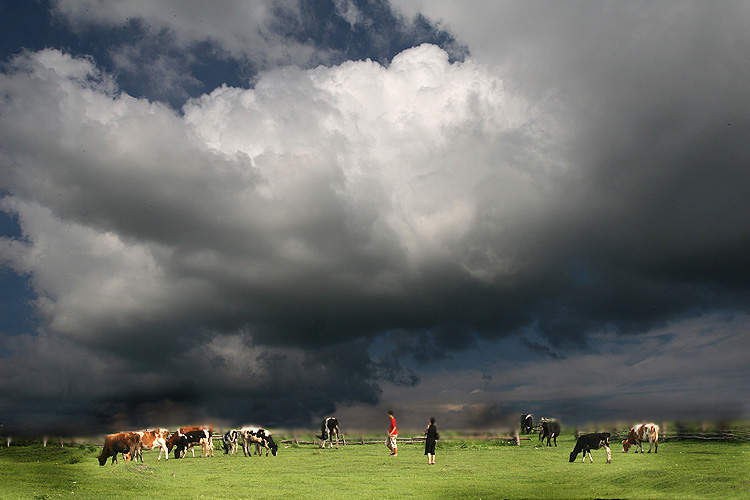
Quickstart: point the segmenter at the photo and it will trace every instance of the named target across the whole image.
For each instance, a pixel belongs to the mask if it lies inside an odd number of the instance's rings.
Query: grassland
[[[145,464],[120,461],[117,465],[99,466],[96,458],[101,448],[89,444],[67,447],[32,445],[0,448],[0,500],[73,498],[82,499],[142,499],[146,498],[189,499],[414,499],[750,499],[750,443],[677,441],[661,443],[658,454],[623,454],[620,447],[614,445],[612,464],[606,464],[604,450],[594,452],[594,464],[568,463],[568,456],[574,445],[573,435],[559,438],[557,448],[542,447],[535,441],[524,441],[520,447],[493,442],[463,441],[444,441],[437,446],[437,465],[428,466],[420,444],[401,444],[398,457],[390,457],[384,445],[351,445],[330,451],[307,445],[281,447],[277,457],[253,457],[217,455],[213,458],[189,458],[157,462],[157,451],[144,452]]]

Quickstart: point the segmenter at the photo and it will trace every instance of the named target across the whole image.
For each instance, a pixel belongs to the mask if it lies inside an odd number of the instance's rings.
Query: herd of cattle
[[[580,435],[573,450],[570,455],[569,461],[574,462],[579,454],[583,452],[583,460],[584,464],[587,455],[593,464],[592,450],[604,448],[607,454],[607,463],[611,463],[611,455],[610,442],[611,432],[599,432]],[[636,444],[636,454],[639,449],[643,453],[642,442],[649,442],[649,454],[653,447],[655,454],[658,450],[659,426],[653,423],[642,423],[631,428],[627,438],[622,441],[623,451],[627,453],[631,446]],[[560,433],[560,423],[554,420],[542,418],[539,423],[539,437],[541,441],[547,440],[547,446],[551,446],[551,440],[557,447],[556,438]],[[521,414],[521,433],[530,434],[534,429],[533,414]]]
[[[190,426],[180,428],[172,433],[167,429],[162,428],[151,430],[122,432],[106,436],[102,453],[98,458],[100,465],[104,465],[108,458],[112,457],[112,463],[118,463],[117,455],[121,453],[126,460],[143,461],[142,449],[152,450],[159,448],[158,462],[163,452],[166,461],[173,448],[175,458],[183,458],[189,449],[195,457],[195,447],[201,446],[201,457],[214,456],[213,433],[213,426]],[[268,457],[269,452],[275,457],[278,452],[278,446],[274,441],[270,432],[263,428],[250,426],[239,429],[233,429],[225,432],[222,438],[224,454],[233,455],[237,454],[240,438],[242,442],[244,456],[250,456],[254,445],[254,454],[262,455],[262,449]],[[323,420],[319,437],[321,449],[327,441],[332,449],[334,437],[337,449],[340,435],[339,420],[334,417],[327,417]]]
[[[143,461],[142,449],[152,450],[159,448],[158,462],[163,453],[167,461],[170,452],[174,449],[174,458],[183,458],[189,449],[195,457],[195,447],[201,446],[201,457],[214,456],[213,433],[213,426],[190,426],[180,428],[173,432],[163,428],[151,430],[124,432],[108,435],[105,440],[102,452],[98,458],[100,465],[104,465],[111,456],[113,464],[118,462],[118,454],[122,454],[126,460]],[[266,429],[250,426],[227,431],[222,437],[224,454],[236,455],[241,438],[244,455],[249,456],[254,453],[260,455],[265,449],[265,455],[277,456],[278,448],[271,435]],[[582,452],[584,464],[587,455],[592,463],[591,450],[605,448],[607,455],[607,463],[611,463],[610,432],[601,432],[580,435],[570,456],[570,462],[574,462],[577,456]],[[631,428],[628,437],[622,441],[624,453],[635,443],[637,453],[639,449],[643,453],[643,442],[649,442],[649,454],[653,447],[655,454],[658,449],[659,426],[653,423],[642,423]],[[334,417],[327,417],[323,420],[319,437],[321,449],[328,441],[331,449],[335,442],[338,449],[340,432],[339,421]],[[543,418],[538,422],[539,438],[542,442],[546,439],[547,446],[557,446],[556,439],[561,430],[559,421]],[[521,432],[525,434],[533,433],[535,427],[532,414],[522,414],[521,419]]]
[[[118,462],[117,455],[123,453],[124,459],[143,462],[142,449],[150,450],[159,448],[158,462],[163,453],[167,461],[170,452],[174,449],[174,458],[183,458],[189,449],[195,457],[195,446],[201,446],[201,457],[214,456],[213,433],[213,426],[190,426],[180,428],[172,433],[167,429],[159,429],[139,431],[124,432],[108,435],[105,440],[102,452],[98,458],[100,465],[104,465],[111,456],[113,464]],[[226,432],[223,437],[224,454],[236,454],[240,437],[243,441],[243,449],[245,456],[250,456],[254,445],[256,454],[261,455],[262,449],[266,449],[266,457],[270,451],[273,456],[277,455],[278,447],[268,430],[258,427],[244,427],[240,429],[234,429]]]

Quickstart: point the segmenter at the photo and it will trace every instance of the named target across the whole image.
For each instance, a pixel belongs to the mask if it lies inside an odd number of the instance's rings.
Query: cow
[[[336,446],[338,450],[340,432],[338,419],[334,417],[326,417],[322,422],[320,438],[320,448],[325,448],[325,443],[327,439],[330,443],[330,448],[333,448],[333,438],[335,434]]]
[[[658,450],[659,426],[653,423],[642,423],[631,428],[627,439],[622,441],[623,447],[623,452],[627,453],[631,445],[636,444],[635,453],[638,453],[639,447],[642,454],[643,450],[642,442],[647,441],[650,443],[648,453],[650,453],[653,446],[655,454]]]
[[[531,434],[533,427],[533,414],[521,414],[520,424],[521,426],[521,434]]]
[[[261,457],[261,447],[266,448],[266,456],[268,456],[269,450],[273,456],[276,456],[279,448],[272,438],[270,432],[262,428],[248,426],[239,430],[243,438],[243,450],[245,456],[251,456],[250,446],[254,444],[256,453]]]
[[[192,430],[185,433],[180,433],[175,449],[175,458],[180,458],[184,457],[188,449],[191,449],[194,458],[195,455],[193,446],[201,445],[201,457],[208,457],[209,451],[213,457],[213,447],[211,443],[212,439],[210,430],[204,428],[199,430]]]
[[[226,432],[223,436],[223,444],[224,454],[236,455],[237,451],[239,434],[239,430],[233,429]]]
[[[140,452],[141,442],[141,436],[135,432],[123,432],[114,434],[107,436],[104,443],[102,453],[97,457],[101,466],[105,465],[108,458],[112,456],[112,464],[118,463],[117,456],[118,453],[128,453],[133,457],[137,456]]]
[[[166,460],[168,460],[168,451],[166,441],[169,437],[169,430],[162,428],[159,429],[139,431],[136,433],[139,434],[141,442],[141,447],[135,457],[135,462],[140,458],[141,463],[143,461],[141,448],[142,450],[144,448],[150,450],[154,449],[158,447],[160,449],[157,461],[160,461],[163,452]],[[129,453],[126,459],[127,461],[130,457]]]
[[[590,450],[595,449],[605,448],[607,455],[607,463],[611,463],[611,450],[609,446],[609,439],[611,434],[607,432],[603,432],[601,433],[596,433],[584,434],[579,437],[573,451],[570,454],[569,462],[573,463],[579,453],[583,452],[583,459],[582,463],[585,463],[585,459],[587,454],[593,464],[593,458],[591,455]]]
[[[209,436],[208,442],[208,446],[209,450],[213,453],[213,442],[211,438],[213,434],[213,427],[209,425],[210,426],[185,426],[181,427],[170,436],[166,443],[168,451],[171,452],[172,450],[178,443],[181,435],[191,431],[206,430]]]
[[[541,420],[541,430],[539,435],[540,441],[544,442],[544,438],[548,439],[547,440],[547,446],[551,446],[550,440],[553,440],[555,447],[557,446],[556,441],[556,437],[560,435],[561,429],[559,421],[543,418]]]

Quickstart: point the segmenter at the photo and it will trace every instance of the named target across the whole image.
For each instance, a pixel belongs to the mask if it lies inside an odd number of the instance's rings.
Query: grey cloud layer
[[[471,323],[472,317],[446,307],[446,295],[468,306],[462,288],[477,294],[517,272],[513,245],[496,245],[527,206],[541,204],[539,177],[555,167],[549,159],[537,165],[488,164],[486,159],[506,154],[519,158],[541,156],[523,149],[530,139],[518,129],[530,123],[527,104],[503,91],[502,82],[473,63],[451,64],[443,50],[427,45],[400,54],[387,69],[369,61],[307,71],[291,68],[266,74],[251,91],[224,87],[186,105],[180,117],[167,107],[120,94],[107,76],[99,73],[90,61],[47,50],[17,57],[0,82],[10,103],[2,117],[4,172],[4,209],[18,215],[25,239],[1,241],[6,262],[32,279],[44,332],[102,352],[113,352],[124,364],[156,362],[168,351],[173,368],[182,355],[204,351],[213,337],[245,330],[253,341],[272,346],[304,346],[309,350],[296,358],[288,352],[266,353],[282,371],[303,365],[311,385],[308,409],[347,400],[375,402],[380,390],[368,380],[378,376],[414,383],[414,377],[394,363],[371,364],[362,340],[390,328],[429,330],[438,322]],[[160,374],[172,401],[206,394],[188,376],[187,364],[173,377]],[[326,353],[347,346],[347,364]],[[256,391],[268,380],[247,375]],[[128,391],[149,394],[143,385],[128,383]],[[279,378],[272,377],[274,389],[284,391]],[[252,367],[258,360],[249,355],[242,361]],[[325,372],[316,377],[314,367],[323,364]],[[231,379],[216,381],[229,391]],[[217,367],[228,361],[217,356]]]
[[[76,410],[110,425],[135,407],[147,410],[168,399],[175,414],[199,415],[208,400],[223,417],[237,411],[235,394],[244,395],[241,411],[273,422],[304,421],[308,412],[326,412],[341,402],[377,403],[383,378],[405,391],[421,379],[400,357],[404,353],[425,364],[475,345],[478,340],[533,333],[526,346],[553,358],[559,347],[582,346],[601,332],[638,333],[715,310],[748,311],[750,186],[750,91],[746,58],[749,38],[735,21],[746,9],[729,3],[715,13],[694,4],[649,7],[645,14],[615,6],[623,18],[594,9],[552,8],[559,16],[510,3],[503,25],[519,16],[530,30],[526,37],[510,38],[493,26],[498,50],[490,51],[488,25],[449,9],[452,3],[430,2],[469,42],[476,56],[459,63],[433,44],[403,51],[387,65],[362,60],[311,69],[288,67],[261,73],[250,90],[225,85],[186,103],[179,114],[166,105],[128,96],[91,61],[50,49],[17,56],[0,75],[0,136],[2,209],[18,216],[24,238],[0,240],[3,263],[30,278],[41,320],[40,339],[21,337],[6,345],[23,359],[50,357],[41,352],[48,341],[92,360],[92,369],[103,381]],[[396,354],[370,360],[369,341],[386,331],[399,338]],[[144,369],[144,377],[126,381],[111,373],[111,366]],[[20,386],[6,382],[5,392],[26,401]],[[9,381],[24,371],[20,362],[7,365]],[[81,380],[81,374],[68,366],[69,380]],[[194,377],[195,366],[204,367],[205,379]],[[70,381],[70,395],[86,391]],[[485,19],[499,12],[490,1]],[[572,368],[575,357],[555,360]],[[33,394],[47,394],[40,380]],[[157,363],[169,352],[166,371]],[[661,22],[684,29],[657,29]],[[717,19],[729,20],[720,32]]]
[[[10,168],[5,183],[14,194],[5,206],[18,211],[30,244],[9,241],[20,269],[33,273],[52,302],[47,325],[71,336],[96,338],[111,315],[122,316],[122,333],[133,332],[134,322],[143,326],[168,324],[188,310],[191,318],[214,327],[271,329],[277,340],[304,343],[332,342],[390,327],[429,327],[446,291],[490,287],[514,275],[520,265],[515,242],[503,242],[504,236],[541,204],[543,178],[555,166],[524,149],[531,140],[519,129],[529,121],[524,104],[503,92],[501,82],[473,64],[450,64],[444,51],[425,45],[402,54],[387,69],[370,62],[350,63],[336,68],[305,71],[290,69],[268,74],[251,90],[222,88],[185,106],[183,119],[162,106],[111,93],[89,64],[48,50],[17,61],[17,66],[35,68],[10,74],[4,80],[19,111],[5,114],[6,152]],[[61,238],[37,247],[35,238]],[[48,265],[70,259],[79,266]],[[33,263],[23,255],[44,252]]]
[[[675,322],[669,326],[637,336],[624,336],[610,333],[593,335],[588,350],[565,349],[551,360],[547,348],[528,359],[522,353],[529,340],[523,338],[509,338],[497,343],[482,342],[481,353],[454,354],[457,359],[448,364],[440,364],[422,374],[419,386],[415,388],[384,383],[382,400],[378,407],[381,415],[387,407],[397,408],[400,424],[407,428],[420,429],[427,415],[437,416],[444,429],[469,428],[494,429],[503,428],[510,415],[512,425],[517,425],[518,412],[532,412],[536,417],[555,416],[567,427],[595,423],[610,423],[622,427],[644,420],[666,421],[690,418],[712,420],[731,419],[746,414],[746,389],[735,384],[734,380],[743,380],[747,369],[748,315],[725,315],[717,314]],[[339,409],[337,416],[354,428],[370,428],[373,413],[370,408],[355,407]]]

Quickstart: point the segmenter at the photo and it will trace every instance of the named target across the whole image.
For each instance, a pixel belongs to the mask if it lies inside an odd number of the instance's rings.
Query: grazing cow
[[[239,434],[239,430],[233,429],[226,432],[223,437],[223,444],[224,454],[236,455],[237,451]]]
[[[631,445],[636,444],[635,454],[639,451],[639,447],[642,454],[643,450],[642,442],[647,441],[650,443],[648,453],[650,453],[653,446],[654,450],[654,454],[658,452],[658,446],[659,426],[653,423],[642,423],[631,428],[627,439],[622,441],[623,447],[623,452],[627,453]]]
[[[540,433],[540,439],[543,443],[545,437],[547,440],[547,446],[551,446],[550,440],[553,440],[555,447],[557,446],[556,441],[556,437],[560,435],[561,429],[559,421],[542,418],[541,423],[542,427]]]
[[[141,441],[141,437],[138,433],[132,432],[123,432],[114,434],[107,436],[104,443],[102,453],[97,457],[101,466],[105,465],[107,460],[111,455],[113,464],[118,463],[117,456],[118,453],[128,453],[134,457],[140,453]]]
[[[520,424],[521,426],[521,434],[528,434],[532,432],[533,426],[533,414],[521,414]]]
[[[255,452],[260,456],[262,455],[261,451],[261,447],[266,448],[266,456],[268,456],[269,450],[273,456],[277,456],[278,447],[272,438],[270,432],[262,428],[256,427],[244,427],[239,431],[243,438],[243,450],[245,456],[251,456],[250,447],[253,443],[255,446]]]
[[[583,452],[583,459],[582,463],[585,463],[585,459],[587,454],[593,464],[593,458],[591,455],[590,450],[595,449],[605,448],[607,455],[607,463],[611,463],[611,450],[609,446],[609,437],[612,435],[606,431],[601,433],[594,433],[581,435],[578,439],[574,449],[571,453],[569,461],[574,462],[578,454],[579,453]]]
[[[325,448],[325,443],[328,439],[330,443],[330,448],[333,448],[333,438],[335,435],[336,443],[336,447],[338,450],[340,433],[339,422],[336,417],[327,417],[322,421],[320,440],[321,438],[320,448]]]
[[[190,431],[207,430],[209,437],[208,442],[208,446],[211,452],[213,452],[213,443],[211,437],[213,434],[213,426],[185,426],[180,428],[172,434],[166,442],[168,451],[171,452],[172,450],[178,443],[181,435],[185,434]]]

